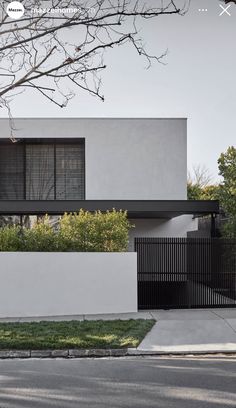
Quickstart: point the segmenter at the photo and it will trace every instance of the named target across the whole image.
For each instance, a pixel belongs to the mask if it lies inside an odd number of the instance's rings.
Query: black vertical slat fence
[[[236,240],[213,238],[135,238],[135,251],[137,252],[138,264],[138,301],[139,309],[172,308],[193,308],[216,307],[236,307]]]

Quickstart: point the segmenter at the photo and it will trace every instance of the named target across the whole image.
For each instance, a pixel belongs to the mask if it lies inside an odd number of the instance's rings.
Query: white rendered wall
[[[0,252],[0,317],[54,316],[59,315],[69,315],[110,313],[137,312],[137,262],[136,253],[44,253]]]
[[[136,228],[131,228],[129,236],[129,250],[132,251],[134,250],[134,238],[137,237],[186,237],[188,231],[194,231],[198,229],[198,222],[197,218],[193,219],[192,215],[183,215],[169,220],[163,219],[143,219],[129,220]]]
[[[71,138],[78,137],[85,138],[86,194],[86,199],[161,199],[165,200],[186,199],[187,189],[187,119],[147,119],[93,118],[39,119],[27,119],[15,119],[15,138]],[[0,119],[0,138],[9,137],[9,121],[5,119]]]

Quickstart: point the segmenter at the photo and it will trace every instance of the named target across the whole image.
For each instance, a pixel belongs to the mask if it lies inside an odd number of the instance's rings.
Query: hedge
[[[51,252],[55,251],[66,252],[72,251],[81,252],[118,252],[127,251],[128,247],[128,237],[129,229],[132,227],[127,218],[127,213],[124,211],[118,211],[114,210],[103,213],[99,211],[92,213],[81,210],[77,213],[69,214],[65,213],[59,220],[58,228],[56,229],[50,224],[50,220],[47,215],[39,221],[30,229],[18,226],[8,226],[0,228],[0,251],[12,251]]]

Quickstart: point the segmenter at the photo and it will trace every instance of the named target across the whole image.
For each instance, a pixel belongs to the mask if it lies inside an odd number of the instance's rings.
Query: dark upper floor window
[[[22,139],[16,143],[1,139],[0,142],[0,200],[19,200],[23,199],[32,200],[80,200],[85,198],[85,148],[84,139]]]

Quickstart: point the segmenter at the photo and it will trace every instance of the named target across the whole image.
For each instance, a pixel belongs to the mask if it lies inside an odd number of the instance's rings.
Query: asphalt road
[[[168,358],[139,357],[135,358],[100,359],[48,360],[0,360],[0,408],[42,408],[56,407],[71,408],[88,408],[95,407],[124,408],[128,407],[139,408],[158,408],[219,408],[236,407],[236,358]]]

